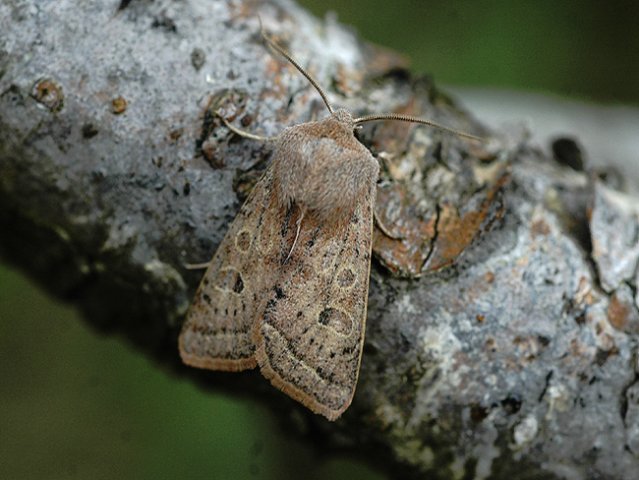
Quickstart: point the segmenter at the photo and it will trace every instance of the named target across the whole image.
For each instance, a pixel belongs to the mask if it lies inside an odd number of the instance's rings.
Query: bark
[[[639,327],[639,201],[605,183],[603,175],[581,170],[570,145],[550,159],[522,138],[487,131],[426,79],[411,79],[400,56],[371,46],[329,19],[321,23],[288,1],[253,2],[191,1],[37,2],[5,0],[0,7],[0,246],[3,258],[23,268],[47,290],[79,306],[91,324],[126,336],[147,354],[208,387],[248,395],[270,404],[300,435],[328,449],[351,448],[390,470],[401,467],[408,477],[449,478],[629,478],[639,469],[639,394],[637,346]],[[385,224],[403,234],[400,241],[376,234],[365,349],[355,402],[340,421],[331,424],[287,400],[254,373],[223,376],[181,367],[176,346],[177,331],[202,272],[185,270],[184,263],[205,261],[211,256],[269,152],[262,144],[232,136],[210,112],[219,105],[237,125],[268,136],[288,125],[326,114],[306,80],[261,45],[255,15],[258,9],[266,29],[325,85],[333,102],[359,113],[390,111],[419,114],[461,130],[494,138],[488,146],[479,147],[431,130],[399,124],[369,126],[360,137],[383,162],[377,209]]]

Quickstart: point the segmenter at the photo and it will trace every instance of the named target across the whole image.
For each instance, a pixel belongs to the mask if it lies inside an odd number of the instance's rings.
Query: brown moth
[[[375,158],[354,136],[355,126],[368,121],[387,119],[423,123],[471,138],[478,139],[415,117],[389,114],[355,118],[345,109],[334,110],[318,83],[277,44],[262,34],[267,44],[286,58],[304,75],[320,94],[330,113],[326,119],[288,127],[276,137],[266,138],[244,132],[223,121],[234,133],[249,138],[273,142],[272,163],[258,182],[233,222],[208,267],[191,306],[179,338],[179,350],[183,362],[191,366],[215,370],[239,371],[259,366],[261,373],[275,386],[316,413],[334,421],[349,407],[355,391],[361,360],[367,309],[376,187],[379,167]]]

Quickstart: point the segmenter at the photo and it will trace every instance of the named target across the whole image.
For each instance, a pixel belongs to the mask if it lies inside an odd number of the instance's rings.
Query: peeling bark
[[[287,125],[325,114],[308,82],[260,44],[253,2],[184,2],[37,2],[6,0],[0,5],[0,243],[1,256],[24,269],[49,291],[78,305],[92,324],[121,333],[163,363],[207,386],[258,397],[287,419],[294,415],[301,435],[321,436],[327,448],[353,447],[371,458],[370,448],[388,469],[401,466],[408,476],[436,478],[632,478],[639,468],[639,367],[637,349],[639,306],[639,200],[612,188],[593,174],[558,164],[521,139],[487,131],[426,80],[411,79],[400,56],[368,46],[334,22],[321,23],[285,0],[260,4],[259,11],[265,25],[329,90],[332,101],[359,113],[390,111],[422,115],[458,129],[492,136],[491,149],[479,148],[429,129],[394,124],[371,126],[360,137],[383,162],[378,209],[388,227],[406,230],[400,243],[378,238],[371,282],[367,338],[358,389],[352,408],[335,425],[310,414],[250,373],[229,378],[180,366],[176,346],[177,331],[201,273],[185,270],[184,264],[210,258],[269,153],[260,143],[236,139],[209,113],[221,101],[232,121],[255,133],[274,135]]]

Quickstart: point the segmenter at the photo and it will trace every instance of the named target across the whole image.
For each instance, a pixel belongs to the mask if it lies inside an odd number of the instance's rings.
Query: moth
[[[179,337],[179,352],[185,365],[212,370],[237,371],[256,368],[276,387],[314,412],[332,421],[338,418],[351,404],[356,387],[362,355],[367,309],[378,163],[368,149],[354,137],[355,128],[366,121],[395,120],[425,124],[473,139],[478,138],[415,117],[391,114],[356,117],[346,110],[333,108],[322,88],[289,54],[261,31],[266,44],[287,59],[316,89],[331,115],[324,119],[288,127],[275,137],[263,137],[240,130],[220,116],[230,131],[246,138],[270,142],[273,146],[272,162],[240,210],[214,255],[198,288]]]

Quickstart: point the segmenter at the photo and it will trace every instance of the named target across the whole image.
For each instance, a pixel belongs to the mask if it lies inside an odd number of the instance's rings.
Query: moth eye
[[[342,269],[341,269],[336,278],[337,285],[342,288],[348,288],[353,286],[355,282],[356,277],[354,271],[348,266]]]
[[[244,253],[248,252],[251,245],[251,236],[250,232],[246,230],[241,230],[237,235],[235,240],[236,248],[240,251]]]
[[[244,290],[244,282],[240,272],[232,267],[221,271],[216,283],[217,288],[223,291],[239,294]]]
[[[318,318],[318,322],[322,325],[330,328],[340,335],[345,336],[349,335],[352,330],[353,323],[350,315],[343,311],[329,307],[320,312]]]

